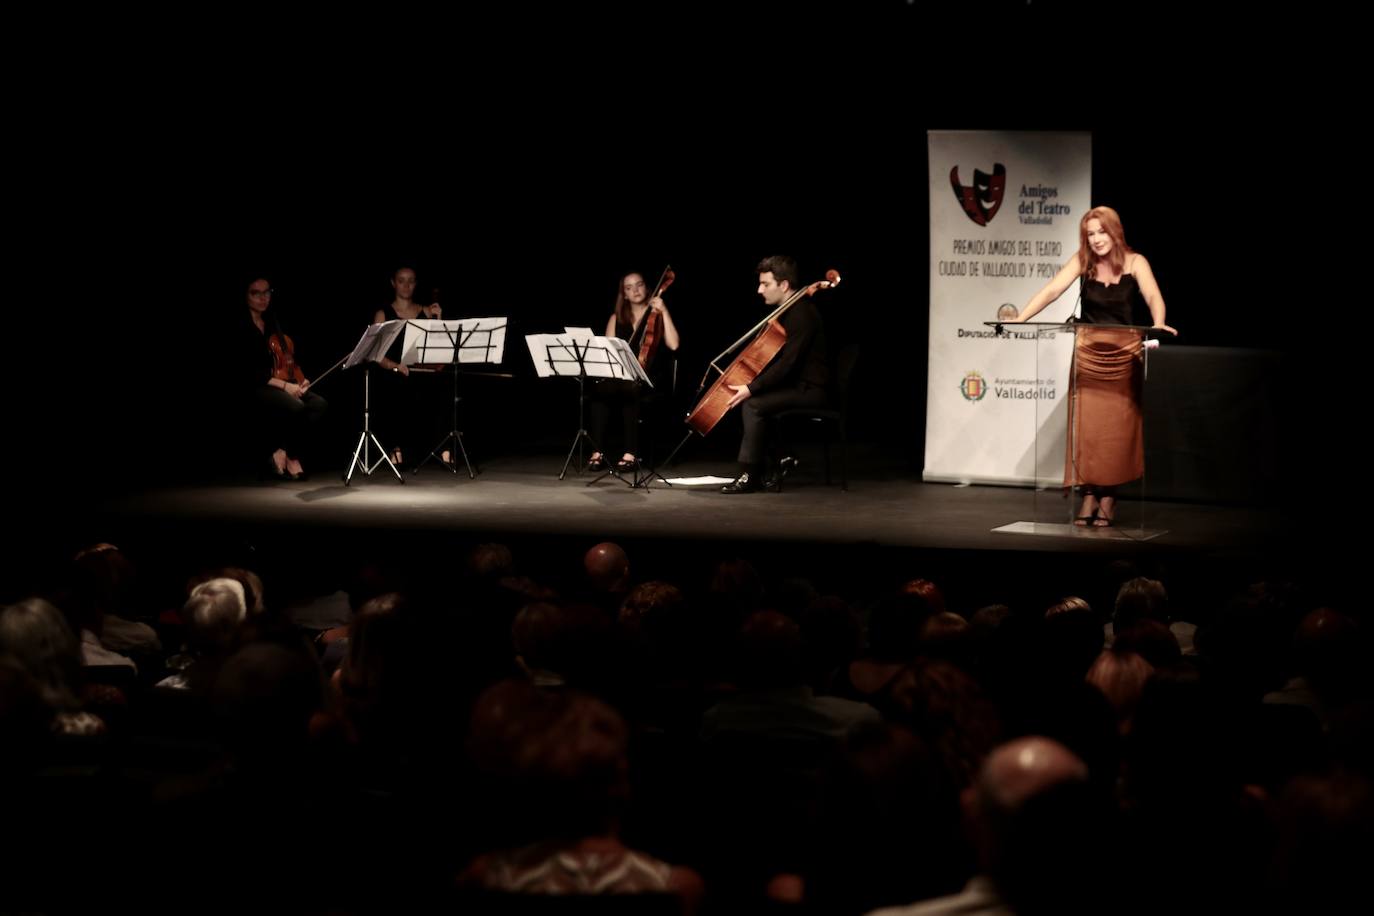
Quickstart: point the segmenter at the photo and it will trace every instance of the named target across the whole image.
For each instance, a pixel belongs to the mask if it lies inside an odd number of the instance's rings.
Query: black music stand
[[[503,356],[504,340],[507,318],[468,319],[453,321],[432,320],[421,322],[411,321],[411,326],[419,329],[419,336],[412,346],[405,346],[404,354],[416,354],[417,364],[431,366],[451,366],[452,384],[452,426],[421,463],[413,469],[412,474],[418,474],[419,470],[432,459],[457,476],[458,468],[452,459],[455,454],[461,454],[470,479],[475,479],[476,473],[467,453],[458,421],[459,404],[461,400],[459,392],[460,363],[499,364]],[[451,459],[445,460],[442,454],[447,449]]]
[[[623,351],[629,351],[624,341],[614,338],[597,337],[584,334],[566,333],[526,335],[526,342],[539,377],[571,377],[578,381],[578,429],[558,477],[563,480],[576,453],[580,467],[582,460],[582,442],[587,441],[596,452],[604,451],[586,429],[586,383],[588,378],[625,378],[632,374],[623,361]],[[632,486],[632,482],[613,472],[617,478]]]
[[[636,354],[626,341],[617,337],[592,338],[604,342],[618,361],[619,369],[614,371],[624,373],[624,379],[617,373],[615,378],[644,384],[653,387]],[[606,461],[606,470],[588,482],[587,486],[593,485],[608,476],[613,476],[631,488],[639,488],[641,484],[640,476],[643,470],[642,458],[637,452],[635,466],[629,470],[629,479],[623,476],[617,462]],[[609,458],[602,450],[603,459]],[[600,446],[596,446],[597,450],[601,450]]]
[[[633,486],[636,488],[651,489],[654,477],[670,488],[674,485],[657,469],[670,465],[677,453],[685,443],[686,439],[675,447],[666,459],[658,460],[652,437],[652,427],[655,423],[655,413],[660,413],[665,408],[658,408],[649,417],[650,434],[651,438],[648,452],[653,460],[646,465],[639,454],[636,455],[638,467],[635,474]],[[667,400],[666,410],[670,414],[675,406],[674,399],[676,395],[678,366],[676,353],[672,353],[671,379],[668,391],[659,395]],[[660,353],[660,359],[668,354]],[[645,450],[641,440],[641,452]],[[694,432],[689,430],[688,438]]]
[[[344,362],[345,369],[362,364],[364,373],[364,395],[362,428],[350,462],[343,478],[344,485],[349,487],[354,472],[360,468],[365,476],[370,476],[377,467],[384,463],[390,468],[399,482],[404,483],[404,479],[370,428],[370,368],[382,358],[400,333],[406,321],[398,319],[369,326]],[[370,460],[369,445],[375,445],[380,457],[374,462]]]
[[[578,429],[558,477],[560,481],[564,479],[574,452],[578,456],[579,474],[583,459],[581,446],[584,440],[589,443],[594,452],[604,452],[586,429],[585,415],[586,411],[586,389],[588,356],[601,356],[595,364],[608,363],[610,358],[610,352],[606,347],[595,344],[592,340],[581,341],[569,340],[568,346],[578,370],[575,376],[578,386]],[[554,346],[547,345],[546,351],[550,367],[557,364],[554,358]],[[566,366],[566,360],[561,363]]]

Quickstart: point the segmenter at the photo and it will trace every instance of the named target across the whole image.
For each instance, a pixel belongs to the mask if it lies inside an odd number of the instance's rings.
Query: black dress
[[[661,342],[650,364],[645,369],[654,387],[634,381],[618,379],[596,379],[589,387],[590,434],[595,448],[601,450],[610,462],[624,452],[639,456],[638,426],[642,407],[671,392],[673,363],[673,353]],[[650,313],[647,309],[638,326],[616,319],[615,336],[625,341],[638,354]],[[617,451],[614,442],[607,442],[609,423],[612,411],[620,414],[621,449]]]
[[[372,412],[371,422],[384,446],[390,451],[400,448],[405,463],[417,466],[438,443],[448,428],[451,398],[446,397],[446,376],[440,372],[412,368],[410,375],[404,376],[397,372],[380,372],[373,394],[377,402]],[[403,329],[385,356],[397,364],[401,362],[405,333]],[[401,320],[389,303],[381,308],[385,321]]]
[[[233,338],[232,372],[236,373],[235,390],[241,394],[255,431],[254,451],[266,455],[283,448],[291,457],[300,459],[308,450],[327,408],[326,400],[310,390],[300,399],[269,383],[273,377],[274,359],[269,344],[269,334],[282,332],[278,316],[270,309],[263,315],[266,331],[260,331],[249,314],[237,325]]]

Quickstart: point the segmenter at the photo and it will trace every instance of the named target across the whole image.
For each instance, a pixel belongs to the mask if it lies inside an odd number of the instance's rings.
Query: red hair
[[[1120,217],[1114,209],[1104,206],[1097,206],[1085,213],[1080,222],[1080,244],[1077,256],[1080,267],[1080,275],[1087,277],[1093,276],[1098,262],[1104,260],[1110,265],[1112,274],[1118,274],[1123,271],[1127,255],[1133,251],[1126,243]],[[1102,260],[1089,247],[1087,223],[1094,219],[1099,220],[1103,229],[1109,236],[1113,243],[1112,248]]]

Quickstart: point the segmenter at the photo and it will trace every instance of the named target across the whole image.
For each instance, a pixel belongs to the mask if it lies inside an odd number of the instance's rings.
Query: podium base
[[[1116,526],[1108,527],[1084,527],[1066,523],[1053,523],[1026,521],[1020,521],[990,529],[994,532],[1001,533],[1040,536],[1082,538],[1097,540],[1117,540],[1144,541],[1153,539],[1168,533],[1167,529],[1129,528]]]

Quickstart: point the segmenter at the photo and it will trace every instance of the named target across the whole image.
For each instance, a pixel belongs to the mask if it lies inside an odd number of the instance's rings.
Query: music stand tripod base
[[[464,445],[461,431],[455,429],[450,431],[440,443],[434,447],[424,461],[411,472],[416,475],[423,466],[433,460],[455,475],[459,473],[458,465],[451,459],[455,453],[461,455],[465,466],[471,479],[475,479],[476,473],[470,461]],[[450,459],[446,460],[441,456],[444,450],[450,451]],[[450,447],[451,442],[457,447]]]
[[[384,463],[389,467],[400,483],[405,484],[404,478],[391,460],[370,428],[370,366],[364,366],[364,388],[363,427],[348,468],[343,479],[344,486],[349,486],[355,471],[360,468],[365,476],[370,476],[377,467]],[[368,448],[369,442],[376,447],[380,456],[377,461],[368,463]]]
[[[343,479],[344,485],[349,486],[355,470],[361,469],[364,476],[370,476],[376,468],[385,463],[392,471],[400,483],[404,484],[405,480],[374,435],[370,430],[365,429],[361,434],[349,467]],[[369,464],[367,457],[367,448],[369,442],[376,447],[380,455],[376,461]]]
[[[476,474],[465,448],[462,431],[458,428],[458,406],[461,399],[458,393],[458,374],[456,366],[453,371],[454,387],[452,417],[453,426],[441,441],[435,446],[421,463],[413,469],[412,474],[416,475],[431,459],[442,465],[456,476],[459,472],[456,463],[452,460],[455,454],[461,454],[470,479],[475,479]],[[450,453],[450,460],[445,460],[441,454],[447,449]]]

